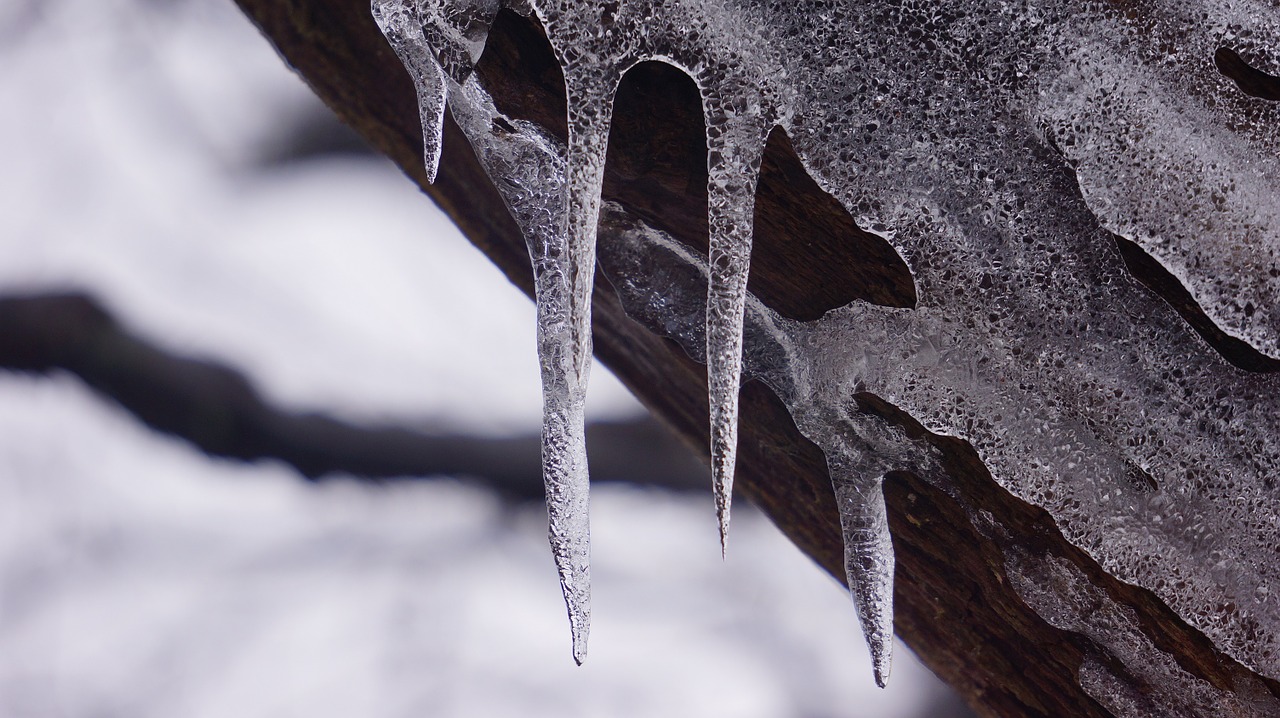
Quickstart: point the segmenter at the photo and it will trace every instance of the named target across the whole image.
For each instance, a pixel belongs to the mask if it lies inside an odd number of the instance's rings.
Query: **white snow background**
[[[730,558],[721,562],[711,499],[599,486],[593,494],[594,620],[588,662],[575,668],[541,507],[513,508],[481,489],[446,480],[373,487],[342,477],[311,485],[284,465],[212,460],[182,441],[155,433],[69,376],[35,377],[0,372],[0,718],[435,716],[916,716],[946,700],[946,690],[900,645],[889,689],[876,690],[852,604],[839,586],[746,505],[736,513]],[[94,294],[135,334],[171,352],[219,361],[246,373],[270,402],[285,409],[482,433],[535,432],[540,404],[532,306],[389,161],[352,156],[258,169],[252,159],[317,102],[229,0],[8,0],[0,5],[0,294],[79,288]],[[597,420],[641,411],[616,381],[597,365],[589,410]]]

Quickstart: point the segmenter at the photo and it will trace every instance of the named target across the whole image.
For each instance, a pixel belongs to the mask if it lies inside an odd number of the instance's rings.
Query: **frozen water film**
[[[387,31],[402,58],[427,48],[450,78],[449,105],[530,243],[538,284],[540,339],[547,393],[548,494],[553,541],[577,637],[586,634],[586,475],[579,430],[590,348],[590,296],[599,221],[601,264],[633,317],[707,357],[717,504],[723,535],[727,530],[737,424],[737,388],[743,376],[756,376],[778,392],[802,432],[825,451],[844,530],[849,581],[881,681],[887,674],[892,631],[893,555],[880,484],[886,474],[903,469],[947,487],[929,447],[857,405],[878,400],[904,411],[930,432],[969,441],[1001,487],[1049,512],[1064,535],[1117,578],[1148,589],[1233,659],[1267,677],[1280,680],[1280,566],[1272,559],[1280,521],[1280,374],[1241,370],[1275,368],[1280,351],[1280,104],[1246,91],[1215,62],[1225,48],[1263,76],[1280,70],[1280,12],[1273,3],[1200,0],[1143,3],[935,2],[629,1],[539,0],[530,4],[563,67],[568,93],[569,147],[529,123],[486,121],[496,112],[468,68],[479,58],[497,2],[426,2],[416,7],[423,33]],[[857,301],[808,323],[783,319],[746,292],[756,186],[764,137],[781,126],[806,169],[865,229],[884,238],[909,266],[918,298],[913,309],[890,308]],[[646,59],[667,62],[686,71],[701,90],[708,145],[710,255],[701,258],[600,198],[613,94],[625,70]],[[1148,289],[1125,263],[1136,255],[1170,276],[1186,300]],[[1085,688],[1101,696],[1105,678],[1090,673]],[[1124,610],[1107,614],[1139,633]]]

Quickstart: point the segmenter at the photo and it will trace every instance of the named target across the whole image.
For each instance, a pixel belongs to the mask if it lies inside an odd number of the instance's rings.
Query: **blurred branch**
[[[98,392],[119,403],[153,429],[185,439],[207,454],[246,461],[273,459],[284,461],[312,480],[336,472],[377,480],[443,475],[474,477],[514,500],[542,500],[540,440],[537,435],[495,438],[460,435],[430,435],[398,427],[363,427],[320,414],[292,414],[268,405],[243,375],[223,365],[172,355],[129,334],[101,305],[82,293],[0,298],[0,367],[26,372],[47,373],[62,369],[75,375]],[[709,485],[706,468],[652,418],[591,425],[587,431],[595,480],[628,482],[684,491],[705,491]]]
[[[42,13],[51,1],[42,3],[37,0],[7,0],[11,3],[7,10],[0,11],[0,50],[17,43],[18,39],[31,32],[42,19]]]

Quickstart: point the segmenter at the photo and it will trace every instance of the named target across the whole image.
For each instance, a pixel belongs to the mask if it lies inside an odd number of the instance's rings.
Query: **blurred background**
[[[580,669],[571,660],[567,622],[546,540],[537,451],[540,404],[532,306],[390,162],[372,153],[321,106],[228,0],[4,0],[0,10],[0,717],[571,716],[965,716],[968,710],[900,645],[888,690],[876,690],[853,607],[844,591],[744,502],[736,507],[732,552],[721,562],[706,469],[657,427],[603,366],[594,371],[589,409],[593,469],[594,613],[590,658]]]

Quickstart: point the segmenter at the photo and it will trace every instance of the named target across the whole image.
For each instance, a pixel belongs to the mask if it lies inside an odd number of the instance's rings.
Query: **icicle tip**
[[[726,558],[730,524],[733,480],[734,480],[733,470],[735,459],[736,427],[722,428],[718,426],[713,418],[712,432],[715,437],[718,428],[731,435],[732,441],[714,440],[711,446],[713,489],[722,555],[722,559]]]
[[[873,664],[874,679],[878,687],[882,689],[886,689],[891,670],[891,654],[886,653],[882,655],[874,657],[874,666]]]
[[[727,546],[729,534],[729,510],[726,505],[722,511],[718,512],[718,522],[720,545],[723,560],[727,560]]]

